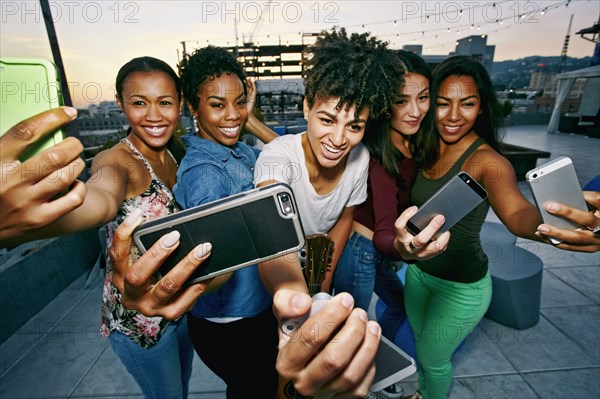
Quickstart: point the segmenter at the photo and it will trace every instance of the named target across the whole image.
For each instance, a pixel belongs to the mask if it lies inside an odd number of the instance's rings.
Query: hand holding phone
[[[22,121],[7,131],[0,139],[0,176],[2,183],[0,187],[0,246],[10,246],[26,241],[29,233],[52,222],[81,205],[84,199],[86,190],[82,182],[75,180],[85,167],[85,162],[78,156],[84,148],[78,140],[70,138],[42,152],[23,162],[17,161],[26,150],[41,137],[72,121],[76,116],[76,109],[68,107],[51,109]],[[60,193],[64,192],[68,187],[70,191],[61,197],[55,197]],[[26,136],[22,134],[23,129],[30,133]]]
[[[446,250],[450,239],[450,232],[447,231],[441,234],[437,234],[439,230],[445,223],[445,219],[443,215],[437,215],[430,221],[428,225],[415,235],[410,232],[407,227],[408,220],[416,213],[418,208],[415,205],[406,209],[398,218],[395,223],[396,237],[394,241],[394,247],[403,260],[407,263],[412,263],[412,261],[425,260],[429,259],[438,255]],[[438,238],[433,239],[434,234]]]
[[[141,221],[141,210],[137,209],[130,213],[126,219],[115,231],[109,253],[112,261],[113,276],[112,281],[121,294],[121,300],[126,308],[139,310],[144,315],[150,317],[158,316],[173,320],[181,316],[190,309],[197,299],[208,287],[213,282],[208,280],[203,283],[202,289],[195,287],[184,287],[185,283],[196,268],[201,267],[202,263],[210,254],[210,244],[202,244],[195,248],[178,264],[167,275],[169,283],[156,282],[154,274],[161,264],[175,248],[179,239],[176,232],[172,232],[164,236],[141,257],[133,263],[131,256],[131,241],[134,228],[138,226]]]
[[[278,398],[293,397],[295,393],[294,386],[303,388],[299,391],[302,395],[319,397],[323,395],[330,396],[343,392],[342,396],[355,397],[362,397],[371,386],[375,372],[373,361],[375,357],[382,330],[375,321],[367,321],[367,313],[359,308],[353,308],[353,297],[347,293],[341,293],[328,300],[321,310],[312,316],[290,336],[282,333],[276,366],[278,373],[287,383],[282,385]],[[306,294],[284,289],[275,292],[273,309],[279,320],[299,316],[310,311],[310,297]],[[337,359],[332,364],[331,359]]]
[[[568,229],[572,230],[581,227],[578,223],[563,217],[549,213],[547,209],[548,204],[552,202],[562,204],[583,211],[587,211],[582,191],[571,159],[567,157],[559,157],[538,167],[527,172],[526,179],[532,192],[538,210],[544,223],[548,224],[560,229]],[[553,244],[558,244],[562,241],[555,238],[549,238]]]
[[[400,381],[416,372],[415,361],[392,342],[383,336],[381,336],[377,352],[375,356],[376,373],[371,386],[371,391],[375,392]],[[320,292],[312,296],[312,304],[310,312],[303,316],[287,320],[282,323],[281,329],[283,333],[289,336],[295,331],[302,328],[312,328],[311,324],[305,327],[303,325],[307,319],[318,313],[332,298],[328,293]]]

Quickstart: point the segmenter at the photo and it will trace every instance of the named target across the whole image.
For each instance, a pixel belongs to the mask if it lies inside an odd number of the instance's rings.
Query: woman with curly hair
[[[253,188],[252,172],[258,151],[239,141],[240,134],[244,126],[259,125],[252,115],[252,107],[247,104],[248,86],[254,91],[253,83],[245,78],[242,67],[232,54],[222,48],[209,46],[198,50],[182,62],[181,73],[183,92],[197,127],[197,133],[182,136],[188,148],[178,171],[174,193],[179,204],[185,209],[233,195]],[[275,391],[277,384],[277,375],[275,371],[275,359],[277,352],[277,323],[271,309],[272,299],[260,280],[257,266],[250,266],[229,275],[229,280],[217,290],[200,298],[189,314],[189,333],[196,351],[205,364],[226,382],[228,398],[238,398],[249,392],[262,392]],[[277,135],[264,126],[262,141],[268,141]]]
[[[330,290],[333,273],[350,233],[355,208],[367,199],[367,181],[369,161],[369,153],[361,141],[365,133],[366,122],[390,112],[395,91],[401,83],[405,70],[390,68],[390,58],[384,43],[366,33],[347,35],[344,29],[323,33],[310,48],[305,79],[304,115],[307,122],[307,131],[301,134],[283,136],[266,145],[258,159],[254,182],[259,186],[275,181],[285,182],[293,187],[304,229],[306,234],[327,233],[335,243],[332,259],[332,268],[326,274],[320,287],[326,292]]]
[[[279,261],[266,262],[233,272],[228,281],[217,290],[200,298],[189,314],[189,333],[196,351],[205,364],[226,382],[228,398],[274,397],[278,386],[276,359],[280,364],[279,369],[300,385],[304,393],[317,394],[323,389],[329,392],[358,390],[365,393],[373,376],[364,370],[370,370],[378,336],[373,334],[364,340],[354,338],[347,343],[349,349],[337,357],[344,360],[344,371],[332,370],[316,374],[310,371],[315,367],[322,371],[330,350],[341,351],[341,345],[321,351],[320,347],[326,345],[327,339],[312,348],[288,344],[278,353],[278,322],[272,313],[274,309],[278,317],[295,317],[304,314],[310,306],[310,300],[297,258],[288,256]],[[244,126],[267,142],[277,135],[264,126],[259,126],[252,120],[247,103],[248,92],[242,68],[233,55],[224,49],[210,46],[197,51],[184,61],[181,67],[183,91],[197,125],[198,133],[183,136],[188,148],[177,175],[177,183],[174,190],[178,203],[187,208],[236,194],[253,188],[253,174],[258,150],[238,141],[240,133]],[[331,300],[340,328],[335,334],[362,338],[369,324],[351,315],[352,299],[347,293]],[[357,381],[344,377],[345,373],[364,376]]]

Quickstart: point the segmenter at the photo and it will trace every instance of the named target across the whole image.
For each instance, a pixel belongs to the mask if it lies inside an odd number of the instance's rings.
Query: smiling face
[[[395,97],[390,122],[390,126],[393,131],[406,135],[416,134],[420,127],[422,121],[428,111],[430,106],[429,87],[429,80],[423,75],[416,73],[410,73],[404,76],[405,83],[402,87],[400,93]]]
[[[130,138],[138,148],[145,146],[155,148],[165,147],[173,132],[179,119],[180,109],[180,99],[174,82],[167,74],[157,71],[153,72],[133,72],[124,81],[121,98],[117,97],[117,101],[127,118],[132,130]]]
[[[199,100],[197,109],[191,109],[198,122],[198,136],[226,146],[232,146],[236,144],[242,129],[246,122],[248,117],[246,105],[246,97],[241,79],[233,74],[224,73],[220,76],[208,79],[201,84],[198,92]]]
[[[326,100],[315,100],[313,106],[309,109],[307,100],[304,101],[304,112],[307,123],[305,154],[308,160],[313,161],[317,167],[334,168],[342,162],[354,147],[360,143],[363,137],[369,112],[368,108],[361,109],[358,113],[358,118],[355,117],[356,106],[352,106],[347,109],[343,107],[337,108],[339,98],[330,98]]]
[[[445,142],[449,144],[455,143],[472,131],[481,109],[480,95],[472,77],[463,75],[460,76],[452,75],[442,81],[439,91],[436,106],[437,107],[436,118],[437,129],[441,139]]]

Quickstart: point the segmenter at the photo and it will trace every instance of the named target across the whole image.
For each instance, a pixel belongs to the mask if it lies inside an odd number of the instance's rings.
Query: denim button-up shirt
[[[253,188],[253,173],[256,160],[259,151],[240,142],[230,148],[192,134],[188,134],[182,137],[188,148],[177,173],[177,182],[173,189],[177,201],[181,207],[185,209],[233,195]],[[257,266],[253,265],[236,271],[229,281],[218,290],[199,298],[192,310],[192,314],[197,317],[252,317],[258,315],[271,304],[271,297],[264,287],[259,276]]]

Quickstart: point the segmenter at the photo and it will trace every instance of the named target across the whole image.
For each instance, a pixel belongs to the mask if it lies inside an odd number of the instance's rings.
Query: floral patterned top
[[[107,224],[107,252],[106,257],[107,261],[103,295],[101,334],[107,337],[115,330],[127,335],[134,342],[138,344],[144,349],[148,349],[157,343],[169,324],[169,321],[160,317],[146,317],[138,311],[125,309],[121,302],[121,294],[112,284],[113,269],[108,252],[112,242],[115,230],[132,211],[137,208],[142,209],[142,217],[144,222],[177,212],[179,208],[170,189],[157,178],[150,165],[140,152],[125,138],[120,141],[125,143],[132,151],[137,156],[144,162],[152,178],[149,188],[139,196],[125,200],[112,221]],[[131,245],[131,254],[134,261],[142,255],[136,245]]]

